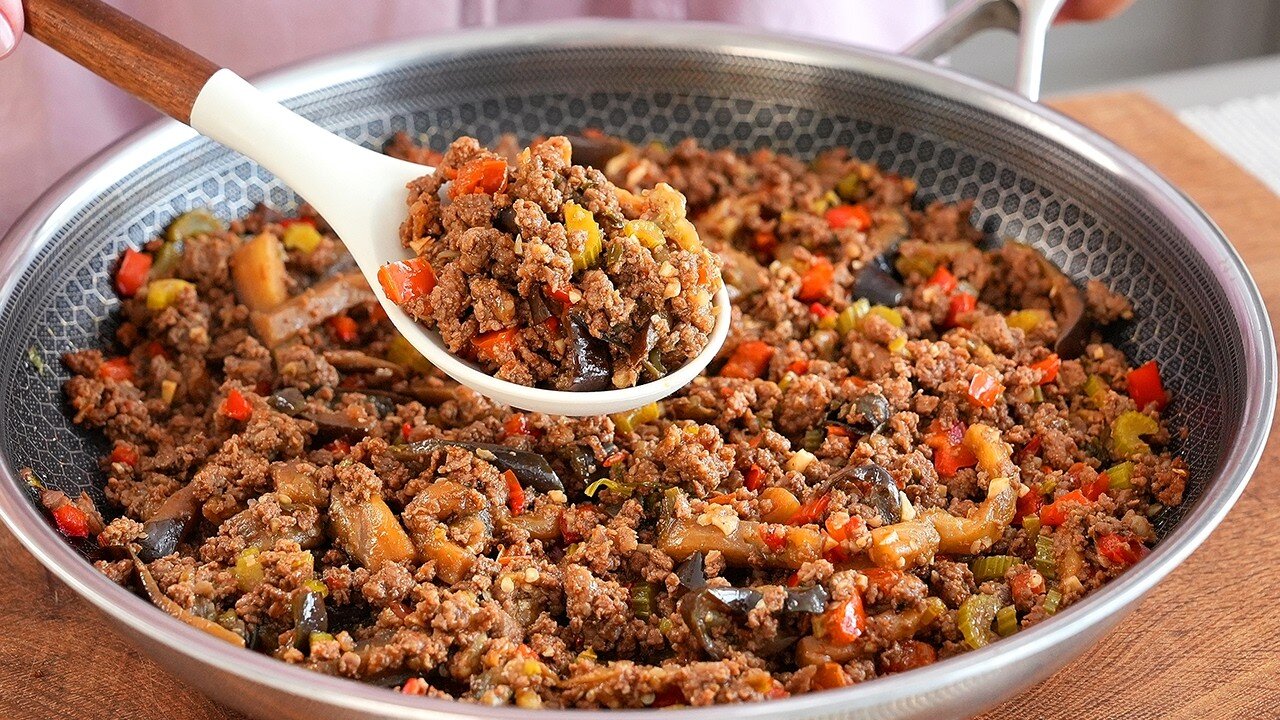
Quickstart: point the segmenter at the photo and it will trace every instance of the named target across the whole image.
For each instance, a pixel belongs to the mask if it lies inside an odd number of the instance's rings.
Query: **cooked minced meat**
[[[581,392],[626,387],[658,378],[688,362],[705,348],[716,321],[712,299],[721,286],[719,259],[704,248],[692,223],[685,216],[685,197],[665,183],[634,194],[618,188],[597,169],[572,163],[572,147],[565,137],[550,137],[518,153],[512,161],[481,147],[475,139],[463,136],[451,145],[434,172],[409,184],[409,216],[401,227],[401,241],[418,256],[384,266],[379,276],[386,293],[410,315],[438,331],[449,351],[473,360],[501,380]]]
[[[66,392],[78,423],[104,433],[113,450],[102,462],[110,522],[98,535],[90,506],[48,490],[45,500],[63,531],[108,545],[98,565],[110,577],[143,590],[166,611],[221,638],[314,670],[401,688],[401,692],[528,707],[635,707],[753,701],[848,685],[931,663],[1033,625],[1107,583],[1143,557],[1156,538],[1148,517],[1181,501],[1187,472],[1160,417],[1167,399],[1154,363],[1133,367],[1095,332],[1095,323],[1129,314],[1125,301],[1096,286],[1084,294],[1024,246],[983,249],[966,205],[912,205],[913,183],[832,150],[812,164],[764,150],[746,156],[685,144],[627,150],[597,163],[624,189],[582,200],[613,231],[622,219],[612,200],[668,182],[685,192],[703,241],[723,259],[734,299],[733,333],[709,372],[663,402],[614,416],[567,418],[511,411],[447,381],[396,335],[323,220],[306,209],[293,220],[263,208],[225,228],[205,212],[182,216],[167,236],[123,257],[116,282],[124,297],[115,347],[69,353]],[[494,197],[476,195],[415,215],[434,250],[483,246],[493,266],[541,272],[516,261],[508,232],[492,228]],[[531,228],[550,235],[570,182],[531,191],[532,165],[517,166],[510,182]],[[530,151],[545,166],[606,188],[598,172],[570,169],[553,140]],[[481,151],[464,140],[443,163],[400,138],[393,151],[453,168]],[[483,287],[510,281],[465,268],[461,252],[440,273]],[[468,230],[457,231],[471,202],[482,208]],[[467,315],[474,334],[497,308]],[[436,181],[425,180],[421,197],[437,198]],[[582,290],[591,282],[560,268]]]

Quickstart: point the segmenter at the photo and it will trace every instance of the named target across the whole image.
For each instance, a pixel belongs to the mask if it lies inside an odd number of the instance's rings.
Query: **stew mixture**
[[[636,194],[616,187],[598,169],[573,164],[570,141],[556,136],[518,153],[511,167],[505,157],[481,148],[475,139],[464,137],[452,144],[433,173],[409,184],[409,215],[401,227],[402,242],[417,254],[413,259],[385,264],[378,277],[389,299],[439,333],[449,351],[471,359],[498,378],[526,385],[543,384],[560,390],[597,391],[655,379],[684,364],[705,349],[715,322],[712,299],[721,286],[718,258],[701,245],[695,226],[686,218],[685,197],[664,182]]]
[[[618,282],[613,262],[651,267],[664,247],[683,288],[662,307],[647,290],[628,295],[659,330],[649,353],[626,354],[632,340],[610,344],[613,385],[627,384],[685,359],[705,327],[676,304],[697,269],[722,270],[734,302],[731,336],[711,369],[671,399],[614,416],[568,418],[512,412],[446,380],[396,335],[326,223],[305,208],[293,219],[263,207],[227,226],[203,210],[183,214],[163,237],[122,255],[115,281],[123,302],[116,346],[68,353],[66,393],[77,424],[103,432],[113,445],[102,463],[115,519],[105,524],[90,500],[45,489],[42,495],[62,533],[99,546],[97,568],[187,623],[283,661],[416,694],[526,707],[637,707],[753,701],[844,686],[935,662],[1031,627],[1090,593],[1141,560],[1156,538],[1149,517],[1182,499],[1187,467],[1165,449],[1172,433],[1160,420],[1168,398],[1154,362],[1133,366],[1095,330],[1131,315],[1128,303],[1096,282],[1080,290],[1027,246],[993,243],[969,225],[969,204],[913,205],[914,183],[834,150],[809,163],[763,150],[747,155],[680,145],[632,148],[596,135],[573,143],[587,157],[570,167],[562,139],[549,140],[500,170],[472,139],[459,140],[444,158],[398,137],[389,152],[464,173],[479,157],[481,184],[442,207],[439,180],[418,180],[406,236],[436,268],[437,289],[406,304],[460,345],[519,325],[519,342],[494,355],[495,372],[516,381],[572,385],[530,298],[576,287],[590,311],[568,321],[599,338],[594,290]],[[509,222],[557,253],[551,265],[512,259]],[[592,254],[593,222],[622,255],[571,273],[560,253]],[[672,188],[682,191],[708,257],[688,240]],[[626,212],[623,198],[642,204],[661,234]],[[533,178],[553,176],[554,193],[538,197]],[[554,266],[555,281],[520,285]]]

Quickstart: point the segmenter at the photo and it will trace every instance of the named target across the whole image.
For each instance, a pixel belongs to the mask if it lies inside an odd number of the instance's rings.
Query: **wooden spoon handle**
[[[192,106],[206,81],[220,68],[209,60],[99,0],[23,0],[26,17],[26,31],[34,37],[115,85],[180,121],[189,124]]]

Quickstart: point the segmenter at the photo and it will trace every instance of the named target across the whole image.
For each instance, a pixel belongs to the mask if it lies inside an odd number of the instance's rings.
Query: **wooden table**
[[[1097,718],[1188,720],[1274,717],[1280,692],[1280,613],[1276,612],[1280,586],[1275,549],[1280,545],[1280,524],[1273,519],[1280,504],[1280,446],[1271,441],[1258,472],[1234,510],[1206,543],[1143,602],[1140,608],[1093,650],[1032,691],[1005,704],[983,717],[1033,720]],[[0,554],[9,564],[0,587],[0,717],[16,720],[66,718],[238,720],[240,716],[223,709],[169,676],[109,630],[97,614],[27,555],[8,532],[0,528]],[[1117,94],[1067,99],[1056,106],[1127,147],[1190,194],[1217,221],[1243,255],[1271,308],[1280,307],[1280,253],[1274,251],[1280,218],[1280,199],[1179,123],[1168,111],[1138,94]],[[1242,581],[1237,568],[1250,569]]]

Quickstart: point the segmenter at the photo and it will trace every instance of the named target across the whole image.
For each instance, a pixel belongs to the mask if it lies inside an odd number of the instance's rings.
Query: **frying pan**
[[[0,517],[34,556],[168,670],[232,708],[262,718],[496,718],[536,712],[538,718],[714,718],[729,713],[742,718],[938,718],[976,713],[1043,679],[1094,643],[1199,544],[1231,508],[1258,461],[1275,408],[1275,341],[1257,288],[1224,236],[1187,198],[1124,151],[1030,99],[914,59],[705,25],[578,21],[470,33],[373,49],[299,67],[259,81],[257,85],[327,128],[375,148],[398,129],[422,136],[437,150],[463,132],[489,142],[508,131],[526,141],[535,135],[597,127],[637,142],[695,137],[707,145],[745,150],[766,146],[807,157],[835,145],[918,181],[920,201],[976,199],[972,221],[988,233],[1016,238],[1037,247],[1077,282],[1095,278],[1131,299],[1137,319],[1110,331],[1109,339],[1134,360],[1157,359],[1174,398],[1166,417],[1188,431],[1174,446],[1191,468],[1185,503],[1155,518],[1161,539],[1149,557],[1103,589],[1038,625],[984,648],[924,668],[842,689],[729,708],[646,711],[525,711],[414,697],[315,673],[232,647],[181,623],[102,576],[51,526],[17,472],[31,466],[49,485],[73,494],[87,489],[105,509],[97,461],[103,442],[72,424],[61,394],[61,352],[109,344],[117,321],[110,271],[121,250],[154,236],[178,213],[202,205],[229,219],[264,201],[288,211],[298,200],[265,170],[171,121],[161,121],[111,148],[49,190],[13,228],[0,249]],[[1035,96],[1047,13],[1031,0],[971,0],[913,49],[929,58],[982,26],[1023,27],[1021,91]]]

